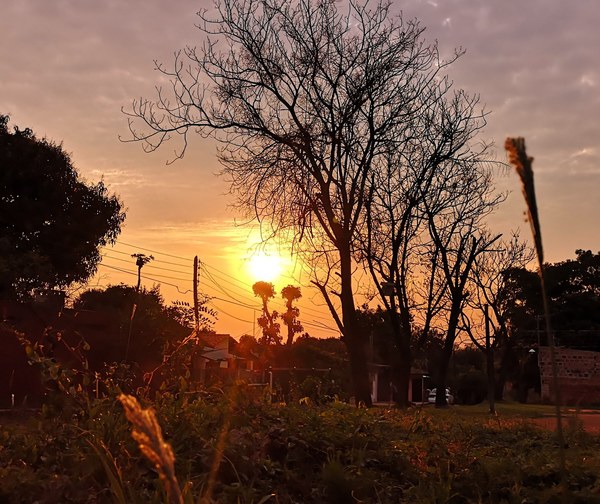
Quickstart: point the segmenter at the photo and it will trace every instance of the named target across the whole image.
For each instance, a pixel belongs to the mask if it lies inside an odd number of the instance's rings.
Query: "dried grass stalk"
[[[541,283],[541,287],[545,318],[547,339],[550,350],[552,371],[552,383],[554,394],[556,413],[557,435],[559,444],[560,468],[563,485],[566,481],[566,472],[565,449],[561,410],[561,398],[556,360],[556,355],[545,278],[544,257],[540,222],[538,212],[535,191],[533,167],[532,169],[533,158],[527,155],[524,138],[506,138],[505,146],[510,162],[515,168],[522,182],[522,191],[526,202],[528,218],[533,236],[538,262],[538,271]]]
[[[143,409],[135,397],[129,395],[121,394],[118,398],[124,407],[126,416],[129,421],[133,426],[132,436],[139,446],[141,451],[153,464],[158,473],[161,480],[164,484],[169,504],[183,504],[183,500],[174,469],[175,457],[171,446],[164,441],[161,429],[153,409]]]

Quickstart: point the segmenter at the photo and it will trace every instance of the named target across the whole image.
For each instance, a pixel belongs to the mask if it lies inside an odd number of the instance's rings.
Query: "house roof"
[[[200,333],[199,337],[201,344],[214,348],[221,347],[228,347],[231,336],[229,334],[207,333]]]

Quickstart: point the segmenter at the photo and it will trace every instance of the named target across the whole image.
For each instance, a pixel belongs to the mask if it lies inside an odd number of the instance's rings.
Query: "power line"
[[[224,302],[245,308],[253,310],[261,310],[261,307],[258,305],[254,306],[234,301],[228,300],[214,296],[209,296],[212,298],[210,299],[215,299]]]
[[[191,258],[179,256],[163,252],[134,245],[119,241],[119,244],[138,249],[159,254],[178,259],[181,259],[187,261]]]
[[[189,281],[189,279],[185,278],[176,277],[165,275],[151,273],[153,274],[153,276],[170,279],[175,280],[185,281]],[[137,276],[137,273],[136,274]]]
[[[184,267],[188,268],[190,264],[184,264],[167,261],[155,258],[154,261],[157,262],[172,265]],[[102,247],[106,250],[110,250],[108,251],[124,255],[131,256],[131,252],[125,252],[117,250],[113,247],[107,248],[109,247]],[[136,248],[141,249],[141,246]]]
[[[214,286],[223,294],[236,302],[240,302],[240,298],[246,301],[246,306],[254,308],[256,300],[246,295],[234,295],[228,291],[213,278],[213,275],[206,271],[205,270],[206,278],[212,282]]]
[[[216,308],[218,312],[238,321],[250,324],[255,323],[250,320],[240,318],[220,308],[217,304],[210,300],[206,303]],[[176,288],[180,294],[186,294],[191,292],[191,288],[183,292],[178,285],[163,281],[155,278],[149,277],[145,275],[141,275],[141,278],[157,282],[161,284],[168,285]],[[306,326],[311,326],[316,328],[322,330],[338,333],[336,329],[329,327],[324,324],[316,322],[301,321],[301,323]],[[102,263],[98,265],[107,268],[135,276],[137,276],[137,273],[113,266]],[[259,308],[232,301],[230,301],[220,298],[213,298],[215,299],[237,305],[247,309],[258,310]]]
[[[306,322],[301,319],[299,320],[302,325],[310,326],[323,330],[334,332],[339,335],[340,330],[326,325],[322,323],[316,321],[310,322]]]
[[[239,306],[256,309],[247,305],[239,304],[240,297],[252,302],[252,298],[245,292],[251,290],[252,286],[236,277],[204,262],[199,263],[206,276],[221,293],[235,301]],[[117,243],[125,246],[187,261],[189,258],[139,246],[121,241]],[[329,320],[318,311],[305,306],[300,310],[304,313],[313,314],[314,319]],[[235,296],[224,288],[215,278],[215,277],[244,293],[244,295],[237,294]],[[149,277],[143,275],[143,278],[159,282],[176,287],[180,293],[184,293],[179,288],[179,286]],[[156,262],[177,266],[188,267],[188,265],[155,259]],[[154,274],[154,276],[170,279],[184,281],[189,280],[165,275]],[[285,304],[276,297],[272,302],[279,308],[284,308]],[[159,269],[179,273],[184,273],[181,271],[168,269],[157,266],[147,266],[150,268]],[[330,328],[325,324],[321,322],[322,326],[312,325],[319,328],[338,332],[334,329]],[[221,276],[211,273],[207,268],[211,269],[234,281],[232,282]],[[125,255],[132,255],[129,253],[112,249],[110,251]],[[220,299],[225,302],[232,302]],[[137,274],[135,273],[126,272],[132,274]],[[190,292],[188,289],[185,293]]]
[[[219,269],[204,262],[201,262],[201,266],[205,266],[210,268],[222,274],[240,284],[244,286],[244,288],[251,288],[251,285],[247,283],[242,281],[235,277]]]
[[[217,309],[219,313],[222,313],[230,317],[239,321],[244,322],[249,324],[253,324],[253,321],[242,319],[227,312],[218,307],[214,302],[210,301],[208,301],[208,303]]]
[[[150,264],[146,264],[148,265],[145,265],[145,269],[158,269],[160,270],[172,272],[186,274],[187,272],[179,270],[176,270],[168,268],[164,268],[157,266],[151,266]],[[123,259],[106,254],[102,254],[102,257],[104,257],[123,262],[130,263],[133,261],[127,259]]]
[[[242,290],[241,288],[231,282],[220,276],[212,273],[205,268],[202,268],[205,273],[207,278],[222,292],[232,299],[236,299],[232,294],[224,292],[224,287],[217,282],[214,278],[218,278],[222,281],[232,286],[237,289]],[[226,273],[219,269],[202,261],[201,266],[207,266],[242,285],[249,290],[253,289],[250,285]],[[323,320],[329,320],[326,316],[325,318],[320,311],[303,306],[301,310],[304,313],[312,313],[314,318],[319,318]],[[279,306],[277,307],[285,307],[285,304],[278,298],[274,298],[273,302]],[[249,296],[244,288],[244,296],[239,296],[249,299]]]
[[[192,292],[191,288],[185,291],[182,291],[178,285],[174,284],[158,279],[142,275],[141,274],[141,278],[142,278],[156,282],[160,284],[168,285],[176,288],[180,294],[186,294]],[[113,266],[102,263],[100,263],[99,266],[112,269],[118,271],[136,276],[137,278],[137,273]]]

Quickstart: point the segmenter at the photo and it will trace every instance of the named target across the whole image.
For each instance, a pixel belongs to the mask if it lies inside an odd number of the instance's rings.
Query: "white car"
[[[429,391],[428,399],[428,403],[430,403],[435,404],[436,400],[437,390],[438,389],[434,388]],[[446,388],[446,399],[448,404],[453,404],[454,400],[454,396],[451,393],[449,388]]]

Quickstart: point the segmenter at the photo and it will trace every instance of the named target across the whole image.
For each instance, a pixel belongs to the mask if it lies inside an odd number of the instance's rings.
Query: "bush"
[[[457,403],[471,405],[481,403],[487,396],[487,376],[483,371],[472,369],[458,376],[457,381],[455,399]]]
[[[574,427],[568,434],[569,450],[567,488],[561,488],[555,434],[538,429],[524,420],[463,413],[459,406],[450,410],[418,409],[407,411],[379,408],[361,409],[336,401],[320,405],[313,401],[283,405],[266,403],[261,394],[252,395],[243,383],[197,393],[158,392],[152,400],[140,397],[139,419],[145,418],[158,439],[163,438],[173,449],[174,471],[185,504],[195,502],[280,503],[369,502],[387,503],[472,502],[508,503],[537,502],[599,502],[600,439]],[[41,504],[89,502],[166,503],[166,491],[157,459],[146,458],[131,435],[132,429],[117,398],[118,386],[102,386],[108,395],[97,399],[89,398],[83,388],[65,386],[72,380],[68,373],[60,373],[65,382],[48,397],[53,402],[27,418],[5,419],[0,437],[0,503],[37,502]],[[304,392],[319,391],[319,384],[314,380],[303,383]],[[142,409],[155,409],[157,422]]]

